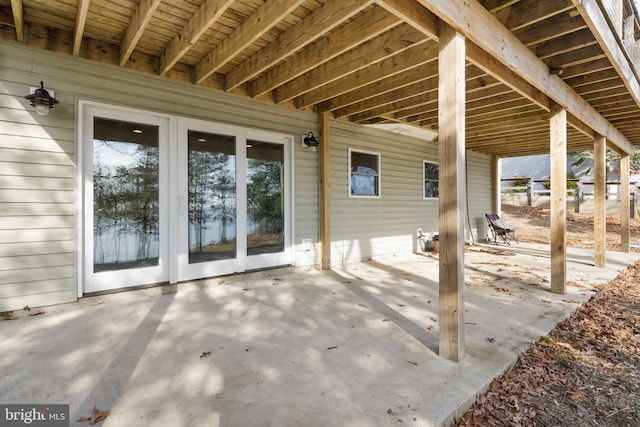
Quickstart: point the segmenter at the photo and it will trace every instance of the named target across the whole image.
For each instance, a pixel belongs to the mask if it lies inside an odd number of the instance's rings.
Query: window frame
[[[424,200],[439,200],[439,162],[435,161],[423,160],[422,173],[422,195]],[[425,184],[427,181],[425,168],[427,164],[437,165],[438,169],[438,180],[429,179],[430,182],[435,182],[437,185],[438,195],[437,197],[427,196],[426,191]]]
[[[375,152],[352,148],[348,148],[348,194],[349,198],[357,198],[376,199],[380,198],[382,193],[381,170],[381,155],[379,152]],[[376,182],[376,194],[371,195],[367,194],[352,194],[352,178],[354,174],[352,171],[352,153],[364,154],[368,155],[375,156],[377,160],[377,175],[375,175],[377,179]]]

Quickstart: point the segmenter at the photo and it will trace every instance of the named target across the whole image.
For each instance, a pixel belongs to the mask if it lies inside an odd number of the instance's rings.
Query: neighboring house
[[[499,158],[550,153],[553,158],[606,143],[626,155],[640,142],[640,91],[636,71],[634,27],[639,19],[630,2],[610,12],[591,0],[581,2],[388,0],[144,1],[129,0],[72,2],[16,0],[0,10],[0,310],[68,302],[88,294],[156,284],[170,283],[286,265],[330,267],[334,264],[417,250],[416,228],[440,234],[441,353],[458,361],[464,353],[464,236],[486,237],[485,214],[496,208]],[[553,249],[552,291],[564,293],[566,261]],[[30,106],[25,95],[34,95],[41,82],[58,102],[49,115],[39,101]],[[420,134],[396,128],[397,123],[426,132]],[[564,176],[562,161],[550,175]],[[313,133],[320,141],[319,148],[307,143]],[[392,132],[367,125],[392,125]],[[565,248],[562,241],[553,241],[552,248]]]

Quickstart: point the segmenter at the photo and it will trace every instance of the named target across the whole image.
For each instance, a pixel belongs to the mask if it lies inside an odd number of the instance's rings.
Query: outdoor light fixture
[[[308,147],[314,148],[318,146],[319,142],[313,134],[314,133],[310,131],[307,136],[306,135],[303,139],[303,144]]]
[[[41,86],[34,91],[34,93],[25,96],[25,98],[30,101],[31,106],[34,106],[37,114],[42,115],[47,115],[49,112],[49,110],[55,108],[55,104],[60,103],[56,99],[51,96],[48,91],[44,89],[43,83],[41,80]]]

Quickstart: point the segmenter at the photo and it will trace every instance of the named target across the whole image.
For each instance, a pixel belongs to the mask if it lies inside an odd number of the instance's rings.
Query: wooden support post
[[[496,156],[492,156],[491,163],[491,183],[492,189],[491,208],[492,212],[498,214],[496,215],[501,216],[501,159]]]
[[[552,103],[550,114],[550,143],[551,165],[551,176],[550,180],[551,188],[550,224],[551,228],[551,291],[555,293],[566,294],[566,169],[567,155],[566,151],[567,141],[567,123],[566,110],[558,104]]]
[[[319,229],[320,239],[320,247],[321,269],[326,270],[331,269],[331,197],[330,166],[330,112],[324,112],[319,115],[320,141],[319,148],[320,202],[320,207],[319,211],[320,219]]]
[[[621,211],[620,215],[621,219],[621,252],[630,252],[630,173],[630,155],[622,155],[620,161],[620,179],[621,185],[620,189],[621,207]]]
[[[604,268],[606,265],[606,199],[605,195],[606,191],[606,138],[597,134],[594,143],[594,239],[595,243],[594,256],[594,263],[596,267]]]
[[[439,353],[441,357],[460,362],[464,355],[464,262],[465,162],[465,38],[445,23],[440,21],[438,114],[439,134],[439,189],[447,189],[439,192],[439,224],[440,244],[439,267],[439,310],[440,316]]]

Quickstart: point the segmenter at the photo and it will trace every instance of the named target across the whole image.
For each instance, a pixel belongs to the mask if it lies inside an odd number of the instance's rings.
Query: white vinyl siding
[[[317,115],[170,80],[41,50],[36,50],[13,43],[0,42],[0,73],[2,81],[0,85],[0,311],[72,301],[77,297],[78,224],[77,145],[77,104],[80,99],[175,115],[294,135],[294,246],[296,265],[313,265],[318,263],[318,178],[317,153],[301,146],[300,136],[311,131],[317,134]],[[54,90],[56,99],[61,102],[46,116],[38,116],[23,96],[43,80],[45,88]],[[311,238],[313,243],[310,251],[303,251],[301,238]]]

